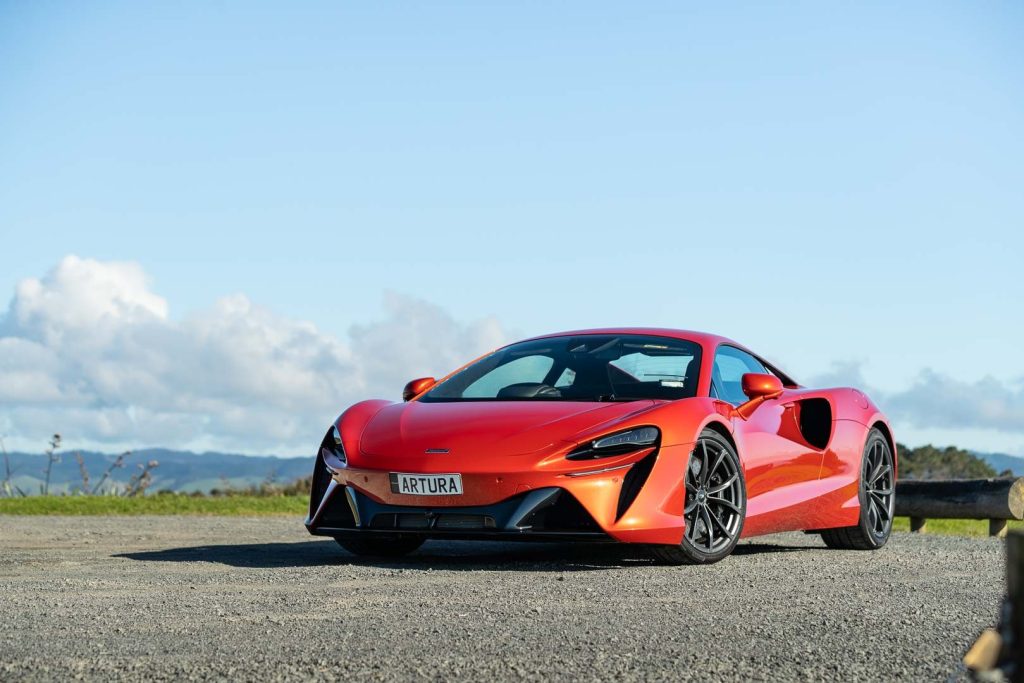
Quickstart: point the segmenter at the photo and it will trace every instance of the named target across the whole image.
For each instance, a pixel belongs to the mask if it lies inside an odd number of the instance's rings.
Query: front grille
[[[396,528],[411,529],[425,529],[430,528],[430,519],[424,514],[419,514],[414,513],[410,514],[402,514],[392,515],[395,519],[394,523]]]
[[[446,514],[438,517],[436,527],[442,529],[478,529],[495,528],[495,520],[491,517],[482,515],[460,514]]]
[[[370,528],[381,529],[448,529],[469,530],[492,529],[496,528],[495,518],[485,515],[450,513],[425,513],[380,513],[374,516],[370,524]]]

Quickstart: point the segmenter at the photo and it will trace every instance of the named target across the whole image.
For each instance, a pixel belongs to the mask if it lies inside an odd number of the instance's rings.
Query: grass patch
[[[0,499],[0,514],[13,515],[57,515],[80,516],[115,515],[125,516],[140,515],[208,515],[231,516],[269,516],[276,515],[303,516],[307,513],[308,496],[289,495],[261,497],[257,496],[239,495],[196,497],[184,495],[165,494],[129,498],[110,496],[36,496]]]
[[[988,520],[944,519],[928,519],[925,530],[925,534],[935,534],[965,536],[988,536]],[[893,527],[895,531],[910,531],[909,517],[895,517]],[[1008,529],[1024,529],[1024,521],[1010,520],[1008,524]]]
[[[199,496],[161,494],[130,498],[110,496],[36,496],[0,499],[0,514],[9,515],[121,516],[146,515],[284,516],[306,516],[308,501],[308,495],[255,496],[251,495]],[[926,533],[965,536],[988,536],[988,520],[930,519],[927,523]],[[909,531],[909,517],[897,517],[894,521],[894,531]],[[1024,521],[1010,520],[1009,529],[1024,529]]]

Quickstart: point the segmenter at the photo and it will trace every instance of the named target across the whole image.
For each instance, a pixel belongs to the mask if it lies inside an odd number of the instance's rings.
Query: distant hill
[[[160,465],[151,472],[153,481],[149,491],[208,492],[213,489],[244,488],[272,479],[285,483],[310,475],[313,465],[313,457],[249,456],[215,452],[197,453],[154,448],[135,451],[125,459],[124,467],[113,470],[105,488],[117,486],[123,489],[132,475],[139,471],[137,466],[151,460],[157,460]],[[29,495],[40,493],[47,461],[43,454],[11,453],[12,483]],[[53,466],[50,487],[51,493],[64,493],[78,489],[83,483],[75,451],[61,451],[60,461]],[[118,456],[114,454],[80,451],[90,478],[90,488],[98,484],[103,474]],[[0,460],[0,482],[4,475]]]
[[[989,464],[996,472],[1001,473],[1006,470],[1010,470],[1016,476],[1024,476],[1024,458],[1007,454],[997,453],[988,453],[972,451],[974,455]]]

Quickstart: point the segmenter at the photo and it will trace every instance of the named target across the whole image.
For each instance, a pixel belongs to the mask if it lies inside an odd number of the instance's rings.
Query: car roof
[[[608,334],[618,335],[623,334],[629,334],[659,336],[696,342],[706,347],[713,348],[722,343],[744,348],[741,344],[725,337],[704,332],[667,328],[643,327],[611,327],[607,328],[599,328],[576,330],[540,335],[528,339],[523,341],[566,336]]]

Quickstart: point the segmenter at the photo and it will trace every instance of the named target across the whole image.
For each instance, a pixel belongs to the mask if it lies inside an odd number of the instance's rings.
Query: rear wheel
[[[872,550],[880,548],[886,543],[891,532],[894,508],[894,477],[895,471],[891,449],[883,435],[876,427],[869,432],[862,459],[859,490],[860,514],[858,524],[850,527],[825,530],[820,534],[828,548],[841,549]]]
[[[732,552],[741,534],[745,517],[746,496],[745,485],[741,464],[735,450],[727,440],[714,430],[705,430],[700,435],[691,454],[684,477],[686,492],[684,513],[685,527],[684,537],[680,545],[661,545],[650,548],[656,559],[669,564],[706,564],[720,561]]]
[[[416,550],[424,543],[424,539],[412,537],[375,538],[335,538],[336,542],[343,548],[354,555],[370,557],[400,557]]]

